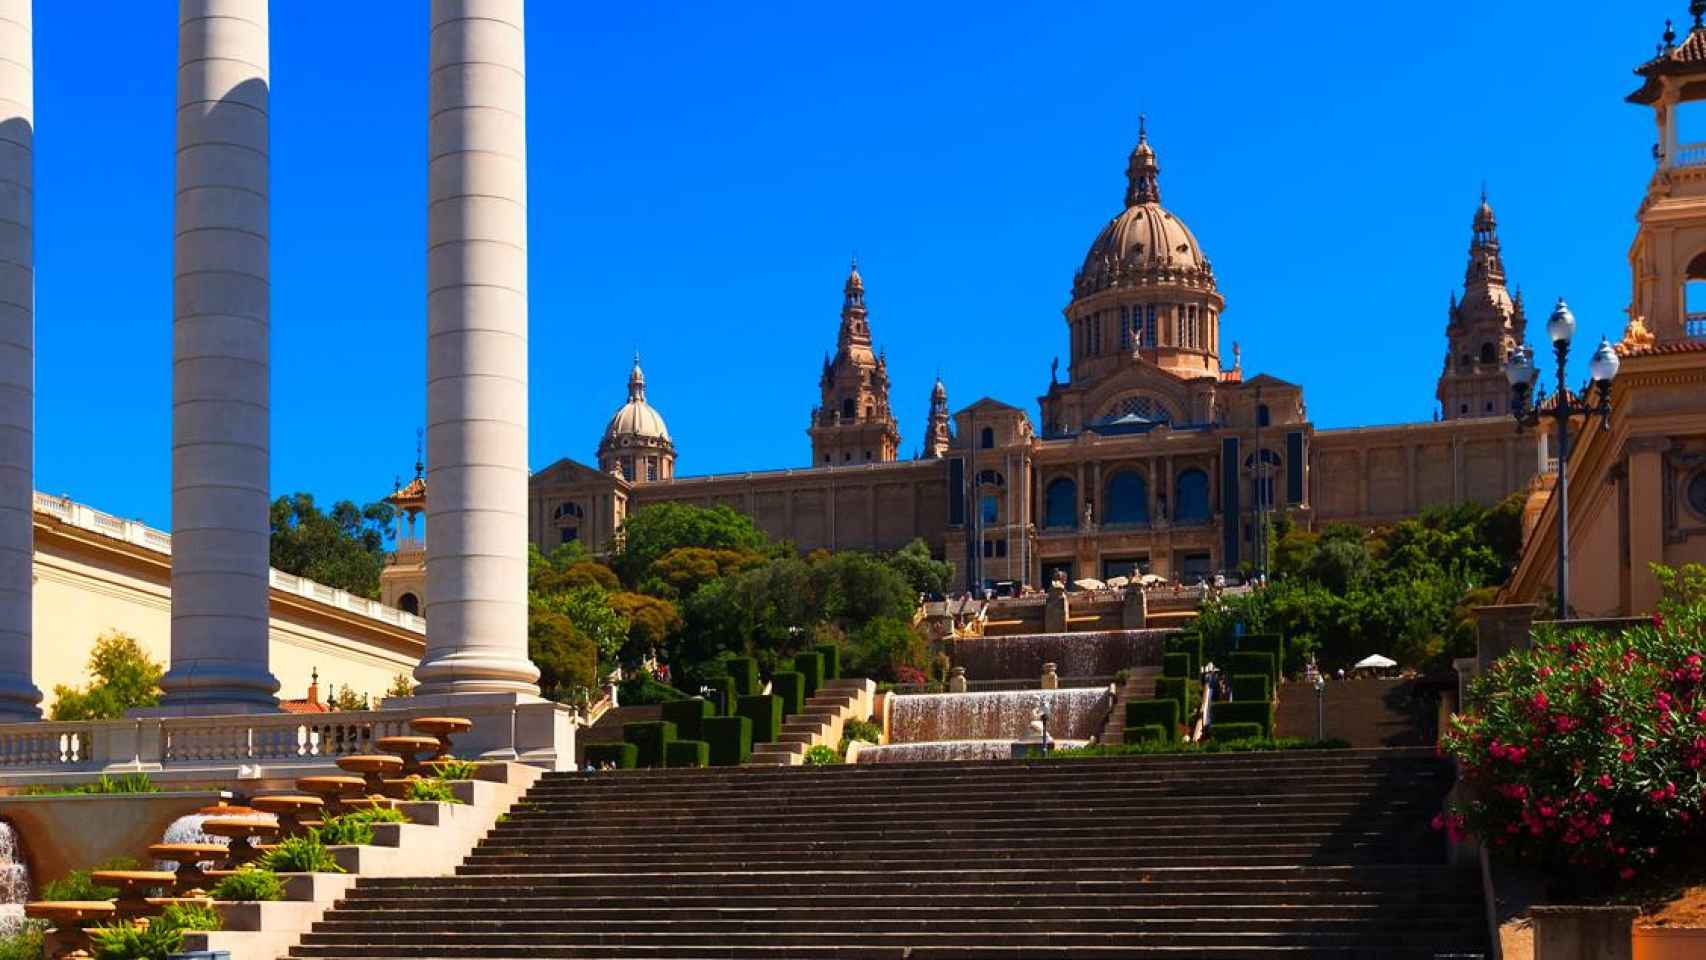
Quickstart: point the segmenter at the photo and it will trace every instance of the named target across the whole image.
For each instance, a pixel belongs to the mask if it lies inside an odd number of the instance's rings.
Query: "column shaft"
[[[174,324],[172,506],[173,539],[171,660],[163,706],[174,712],[212,713],[275,709],[278,684],[269,671],[269,261],[268,178],[269,28],[267,0],[180,0],[174,260]]]
[[[0,0],[0,722],[39,719],[41,694],[32,681],[33,466],[34,361],[33,184],[33,33],[31,0]]]
[[[428,146],[429,174],[427,273],[427,651],[416,671],[418,694],[475,693],[537,694],[538,669],[528,660],[526,587],[527,457],[527,317],[525,119],[523,0],[432,0],[431,10]]]

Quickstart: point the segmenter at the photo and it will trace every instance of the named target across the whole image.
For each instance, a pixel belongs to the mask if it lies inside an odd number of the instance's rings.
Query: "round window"
[[[1698,515],[1706,519],[1706,469],[1694,473],[1688,482],[1686,494],[1689,507]]]

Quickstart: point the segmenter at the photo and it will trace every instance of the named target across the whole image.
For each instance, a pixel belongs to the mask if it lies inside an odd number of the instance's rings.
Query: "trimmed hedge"
[[[1277,687],[1278,679],[1271,652],[1239,651],[1229,654],[1226,673],[1233,677],[1256,674],[1264,675],[1270,678],[1273,685]]]
[[[1162,726],[1167,740],[1178,739],[1181,714],[1176,700],[1162,699],[1128,701],[1126,705],[1125,731],[1138,731],[1147,726]],[[1135,742],[1127,738],[1127,742]]]
[[[1234,723],[1214,724],[1208,728],[1208,738],[1217,741],[1225,741],[1258,739],[1263,737],[1261,724],[1238,722]]]
[[[1239,639],[1237,650],[1241,652],[1269,653],[1273,658],[1274,669],[1270,675],[1273,685],[1277,687],[1280,676],[1284,669],[1285,647],[1283,638],[1277,634],[1250,634]]]
[[[706,685],[712,689],[712,711],[711,716],[728,715],[733,711],[736,701],[735,682],[732,677],[725,675],[711,679]]]
[[[1188,676],[1200,676],[1204,661],[1203,654],[1203,644],[1200,637],[1176,635],[1163,639],[1163,653],[1185,653],[1189,656]]]
[[[1159,743],[1168,742],[1167,732],[1162,725],[1152,723],[1133,728],[1129,727],[1123,730],[1123,743]]]
[[[595,767],[602,767],[608,763],[620,769],[632,769],[636,766],[638,749],[635,744],[628,742],[612,743],[608,742],[589,744],[585,747],[585,762]]]
[[[689,741],[700,739],[701,723],[704,718],[714,715],[716,706],[707,699],[695,698],[689,700],[668,702],[662,705],[661,719],[675,724],[679,740]]]
[[[752,743],[752,724],[749,718],[742,716],[706,718],[702,723],[702,739],[708,743],[710,764],[715,766],[740,765],[750,756]]]
[[[771,679],[772,693],[782,699],[782,709],[784,717],[802,713],[805,699],[805,677],[797,671],[784,671],[773,674]]]
[[[1189,717],[1200,701],[1201,687],[1197,682],[1189,678],[1163,678],[1156,680],[1154,699],[1174,700],[1178,705],[1180,722]]]
[[[1268,702],[1272,700],[1272,693],[1269,676],[1261,674],[1249,674],[1245,675],[1234,675],[1231,680],[1232,701]]]
[[[1254,724],[1260,726],[1262,737],[1272,736],[1273,718],[1273,704],[1266,702],[1234,702],[1215,703],[1211,708],[1210,725],[1211,729],[1226,724]]]
[[[676,740],[665,744],[665,766],[669,768],[698,767],[706,767],[709,763],[709,744],[701,740]]]
[[[742,656],[729,658],[727,662],[728,675],[733,679],[736,696],[747,696],[757,694],[761,689],[759,668],[755,658]]]
[[[805,698],[811,698],[823,684],[825,676],[825,667],[823,655],[814,651],[797,654],[794,660],[795,670],[803,675],[805,684]]]
[[[1188,653],[1178,652],[1163,654],[1163,669],[1162,673],[1163,677],[1183,679],[1190,676],[1190,661]]]
[[[824,680],[830,680],[840,679],[841,675],[840,649],[833,644],[820,644],[813,647],[812,651],[822,655],[824,662]]]
[[[677,728],[673,722],[661,720],[623,723],[623,740],[637,746],[638,754],[636,762],[638,767],[663,767],[665,746],[676,739]]]
[[[737,715],[751,720],[751,735],[753,743],[773,743],[778,741],[783,714],[782,698],[771,694],[757,694],[739,698],[737,705]]]

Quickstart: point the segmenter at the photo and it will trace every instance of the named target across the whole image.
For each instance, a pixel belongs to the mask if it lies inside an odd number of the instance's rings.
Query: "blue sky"
[[[876,338],[887,350],[905,451],[920,441],[932,376],[940,369],[956,408],[987,394],[1031,410],[1068,338],[1060,312],[1085,248],[1122,203],[1124,164],[1144,110],[1163,165],[1163,198],[1205,244],[1227,300],[1222,339],[1242,343],[1245,368],[1299,381],[1319,427],[1429,419],[1449,293],[1462,279],[1471,216],[1484,179],[1499,214],[1508,267],[1539,322],[1555,296],[1569,297],[1585,336],[1620,332],[1630,289],[1626,256],[1655,138],[1649,112],[1621,103],[1669,17],[1686,20],[1685,2],[1238,3],[1234,4],[871,2],[855,5],[533,1],[529,7],[532,466],[571,456],[589,463],[605,421],[623,399],[629,357],[637,347],[688,474],[803,465],[820,361],[833,346],[847,257],[859,254]],[[321,500],[378,498],[412,462],[423,400],[426,3],[323,4],[273,3],[273,491],[312,490]],[[37,5],[38,488],[162,526],[169,524],[170,266],[175,3],[103,1]]]

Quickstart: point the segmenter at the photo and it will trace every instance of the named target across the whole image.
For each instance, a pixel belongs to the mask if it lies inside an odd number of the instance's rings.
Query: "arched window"
[[[1479,362],[1483,364],[1493,364],[1497,361],[1493,344],[1487,341],[1481,345]]]
[[[1144,476],[1133,470],[1120,470],[1109,477],[1103,508],[1103,522],[1111,524],[1134,524],[1147,523],[1149,519],[1147,496],[1147,486]]]
[[[410,591],[400,596],[398,602],[398,608],[404,612],[413,615],[419,615],[419,601],[416,595]]]
[[[856,418],[856,402],[854,398],[843,398],[842,409],[842,419],[850,421]]]
[[[980,447],[986,449],[993,448],[995,444],[994,433],[993,429],[989,427],[983,427],[980,433]]]
[[[1071,478],[1061,477],[1049,482],[1045,492],[1045,527],[1075,529],[1078,524],[1076,484]]]
[[[1259,404],[1256,411],[1257,426],[1264,427],[1271,425],[1271,415],[1270,408],[1265,404]]]
[[[1175,520],[1180,523],[1195,523],[1206,522],[1210,516],[1209,485],[1207,473],[1200,469],[1192,468],[1180,472],[1176,478],[1174,514]]]

